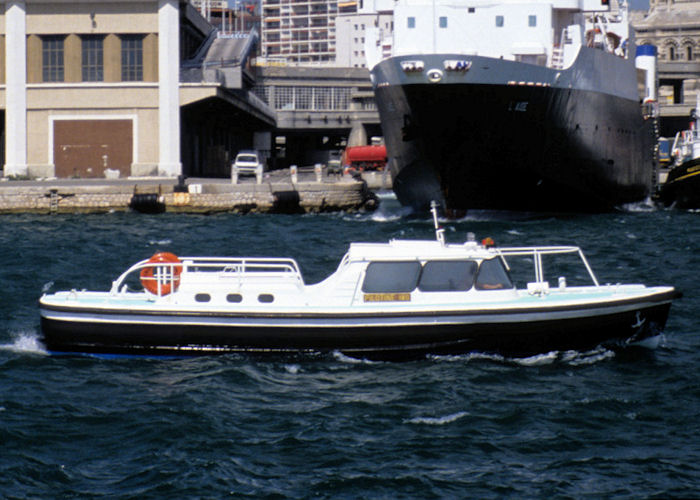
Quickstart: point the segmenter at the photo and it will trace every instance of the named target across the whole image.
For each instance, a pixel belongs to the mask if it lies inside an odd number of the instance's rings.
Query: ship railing
[[[241,281],[245,279],[288,279],[300,286],[304,286],[303,277],[296,261],[290,258],[238,257],[180,257],[178,262],[159,262],[155,263],[149,259],[138,262],[121,274],[112,284],[110,293],[115,294],[129,290],[126,284],[133,275],[138,274],[142,284],[151,280],[158,295],[164,295],[178,288],[183,273],[209,273],[217,278],[236,278]],[[146,269],[151,270],[144,274]]]
[[[695,140],[697,132],[694,130],[684,130],[676,133],[673,144],[671,148],[671,154],[674,158],[677,165],[682,163],[692,156],[692,147]]]
[[[506,247],[493,249],[500,257],[505,265],[506,269],[510,271],[510,267],[507,261],[507,257],[531,257],[534,263],[535,279],[536,283],[543,283],[545,280],[545,276],[542,257],[546,255],[569,254],[577,254],[588,273],[589,276],[595,286],[600,286],[599,282],[589,263],[580,247],[574,246],[544,246],[542,247]]]

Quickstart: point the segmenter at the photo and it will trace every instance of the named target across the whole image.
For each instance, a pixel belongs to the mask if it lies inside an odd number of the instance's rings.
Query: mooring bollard
[[[316,182],[321,184],[322,180],[322,166],[319,162],[314,165],[314,170],[316,177]]]
[[[291,183],[297,183],[298,179],[297,172],[297,166],[295,165],[291,165],[290,168]]]
[[[233,184],[237,184],[238,176],[238,168],[234,163],[231,167],[231,183]]]

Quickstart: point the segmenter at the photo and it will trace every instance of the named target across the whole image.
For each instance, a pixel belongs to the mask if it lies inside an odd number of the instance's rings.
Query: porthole
[[[272,303],[274,300],[274,296],[271,294],[260,294],[258,297],[258,301],[262,303]]]
[[[195,301],[200,302],[208,302],[211,300],[211,296],[209,294],[205,293],[199,293],[195,295]]]
[[[234,294],[228,294],[226,297],[227,302],[232,303],[238,303],[242,302],[242,295],[237,293],[232,293]]]

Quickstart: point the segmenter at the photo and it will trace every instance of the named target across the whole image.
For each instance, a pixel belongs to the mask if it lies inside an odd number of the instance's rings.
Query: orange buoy
[[[167,265],[156,265],[145,267],[141,270],[140,275],[141,283],[146,290],[156,295],[166,295],[176,290],[179,286],[182,269],[181,261],[175,254],[167,252],[158,252],[148,260],[148,264],[169,264]]]

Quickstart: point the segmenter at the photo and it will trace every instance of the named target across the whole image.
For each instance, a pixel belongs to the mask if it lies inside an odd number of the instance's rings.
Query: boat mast
[[[438,240],[443,247],[445,245],[445,241],[444,230],[439,224],[438,219],[438,211],[437,213],[438,204],[434,199],[431,203],[431,211],[433,218],[434,225],[436,236],[437,242]]]

